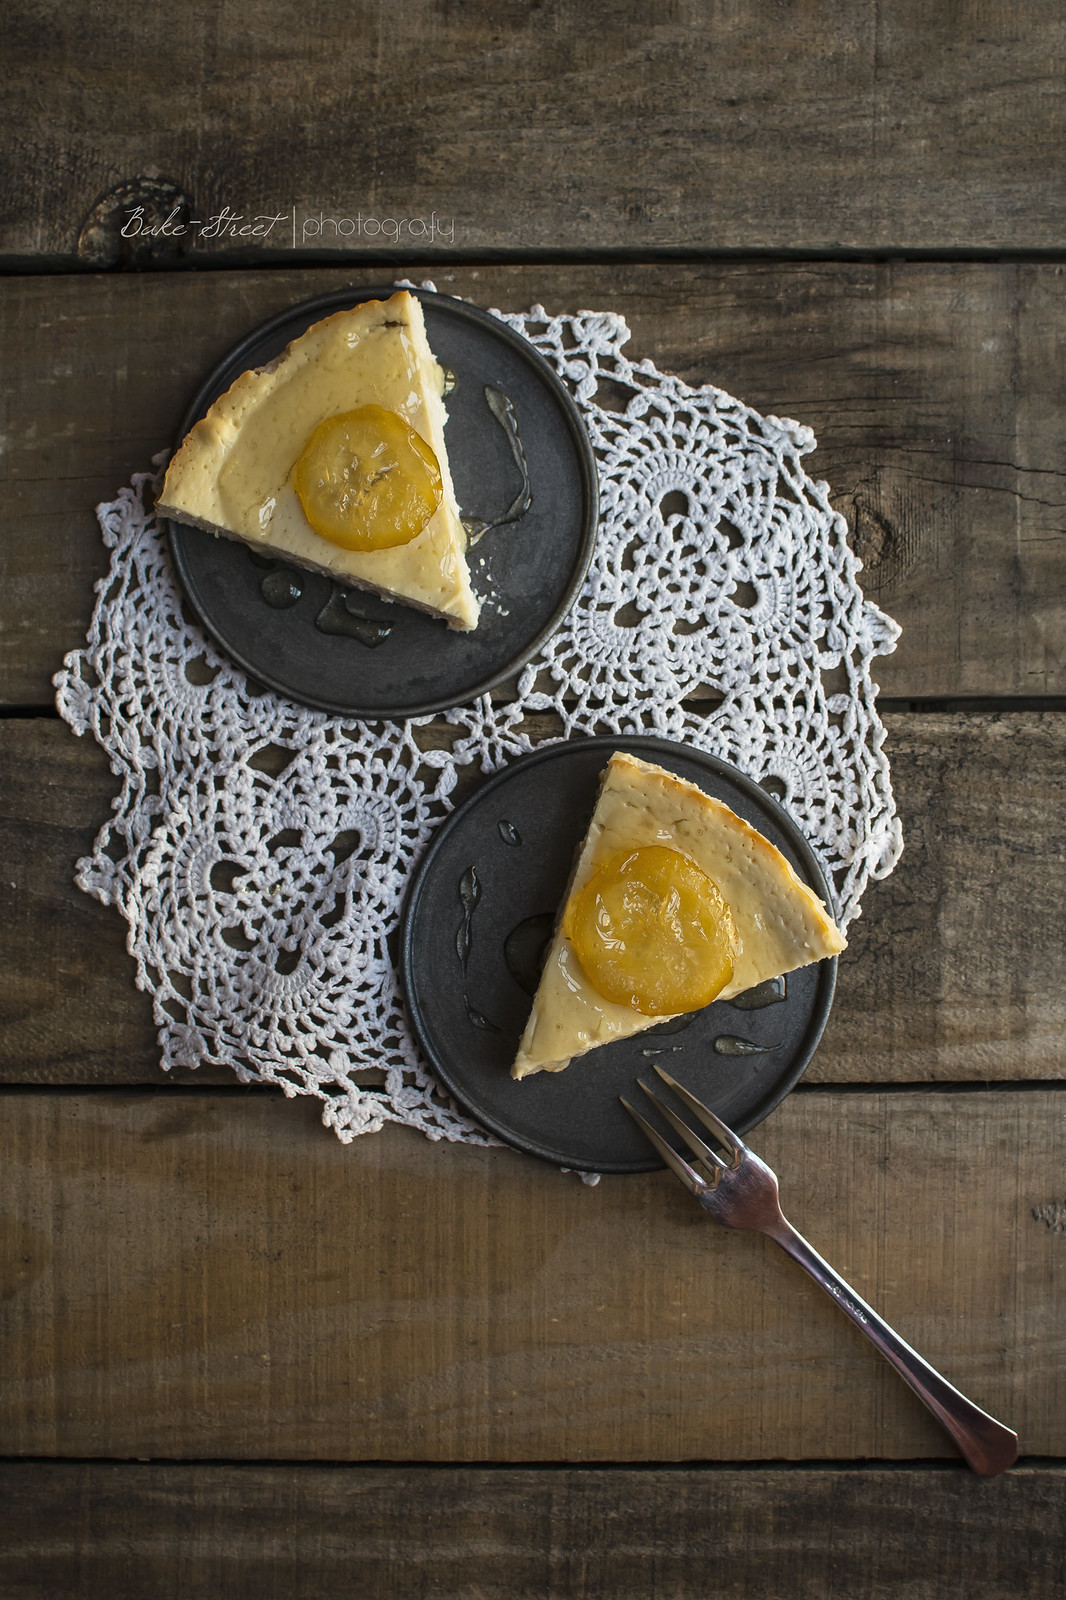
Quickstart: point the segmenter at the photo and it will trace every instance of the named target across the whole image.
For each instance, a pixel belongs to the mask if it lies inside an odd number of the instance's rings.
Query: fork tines
[[[724,1160],[640,1079],[638,1085],[662,1117],[676,1130],[691,1152],[707,1168],[708,1176],[703,1175],[690,1165],[623,1096],[622,1102],[665,1162],[691,1192],[698,1193],[712,1186],[717,1174],[715,1169],[722,1170],[737,1163],[744,1149],[742,1142],[714,1113],[662,1068],[654,1064],[655,1072],[701,1123],[728,1150],[729,1162]]]
[[[724,1122],[684,1086],[657,1064],[653,1064],[658,1075],[726,1149],[732,1164],[745,1150],[744,1142]]]

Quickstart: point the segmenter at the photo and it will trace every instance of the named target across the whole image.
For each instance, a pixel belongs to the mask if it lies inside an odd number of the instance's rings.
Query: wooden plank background
[[[0,1590],[27,1596],[493,1596],[911,1600],[1062,1595],[1064,1524],[1063,808],[1066,683],[1063,109],[1066,17],[1054,3],[826,4],[509,5],[268,0],[249,21],[183,4],[124,13],[19,0],[5,11],[0,427],[0,970],[0,1492]],[[949,1377],[1020,1430],[1024,1465],[991,1484],[967,1474],[926,1413],[827,1302],[765,1240],[717,1232],[663,1174],[588,1187],[510,1151],[432,1144],[397,1128],[340,1147],[313,1107],[206,1072],[162,1080],[148,1000],[135,989],[120,918],[72,888],[73,867],[107,814],[114,781],[96,747],[73,738],[51,711],[51,674],[83,637],[105,556],[91,510],[166,446],[202,373],[265,315],[327,289],[428,276],[483,306],[618,310],[633,329],[629,354],[813,426],[821,443],[808,464],[848,520],[867,592],[905,627],[898,652],[875,664],[907,850],[893,878],[871,889],[842,967],[832,1022],[805,1082],[757,1133],[796,1223]],[[276,213],[273,238],[120,231],[138,205],[146,222]]]
[[[1062,1080],[1066,1075],[1061,1043],[1066,1023],[1061,974],[1066,952],[1058,914],[1066,892],[1066,726],[1056,713],[891,713],[886,718],[894,784],[906,842],[903,858],[890,880],[870,887],[862,916],[851,928],[828,1029],[805,1079],[814,1083],[894,1083]],[[101,750],[50,718],[0,720],[0,853],[11,895],[10,912],[0,930],[0,959],[7,978],[0,994],[0,1082],[45,1084],[160,1083],[158,1053],[149,1000],[135,989],[122,920],[75,889],[74,867],[109,814],[115,783]],[[179,1082],[232,1081],[222,1072],[181,1070]],[[1047,933],[1034,942],[1034,925]]]
[[[768,1469],[514,1470],[67,1464],[0,1465],[0,1486],[12,1531],[0,1566],[14,1594],[106,1594],[113,1600],[186,1600],[191,1594],[249,1600],[333,1600],[337,1594],[382,1594],[393,1600],[644,1600],[656,1593],[678,1600],[717,1600],[748,1593],[776,1600],[942,1600],[947,1592],[981,1600],[1021,1594],[1028,1600],[1060,1600],[1064,1471],[1020,1468],[989,1484],[950,1469]]]
[[[297,247],[383,252],[387,232],[304,233],[307,220],[442,220],[451,237],[417,240],[397,233],[397,247],[468,252],[778,250],[1043,249],[1062,240],[1061,113],[1066,21],[1056,0],[1032,0],[1024,7],[969,0],[935,8],[914,0],[830,0],[818,5],[707,4],[688,0],[654,6],[551,0],[536,5],[397,1],[386,8],[361,0],[339,11],[327,1],[265,0],[253,16],[145,6],[124,14],[19,2],[8,8],[3,252],[9,261],[55,264],[245,259],[274,241],[206,238],[206,226],[183,238],[118,240],[113,218],[139,199],[162,223],[176,200],[205,225],[225,207],[245,219],[278,214],[278,255],[292,255],[290,208],[298,210]]]
[[[581,268],[468,268],[436,272],[438,287],[486,306],[525,310],[540,300],[552,312],[608,308],[625,316],[633,332],[628,351],[694,383],[716,383],[767,414],[795,416],[814,428],[820,442],[807,471],[828,481],[866,566],[865,588],[905,629],[898,651],[876,664],[881,693],[894,698],[1064,695],[1066,664],[1061,644],[1066,606],[1066,474],[1061,463],[1066,407],[1061,378],[1061,338],[1066,290],[1061,268],[1042,264],[805,264]],[[82,643],[94,582],[107,568],[91,507],[114,493],[173,441],[183,412],[203,376],[257,322],[289,305],[347,283],[378,284],[383,274],[367,270],[12,279],[0,282],[0,320],[10,382],[0,403],[10,489],[0,508],[0,705],[43,705],[61,652]]]
[[[750,1493],[792,1503],[770,1461],[951,1460],[950,1448],[910,1395],[768,1245],[714,1234],[664,1177],[587,1191],[508,1152],[433,1147],[395,1130],[345,1151],[320,1129],[313,1106],[225,1087],[225,1074],[183,1075],[190,1088],[120,1097],[118,1087],[160,1084],[149,1004],[134,988],[120,920],[72,888],[72,866],[107,813],[113,781],[99,752],[41,710],[60,649],[80,642],[103,555],[89,508],[164,443],[199,372],[259,316],[343,276],[334,273],[13,280],[4,285],[23,406],[13,408],[2,611],[11,715],[1,721],[0,847],[13,891],[3,930],[0,1065],[5,1091],[7,1257],[17,1270],[4,1311],[13,1385],[3,1434],[12,1457],[70,1460],[85,1503],[107,1504],[104,1468],[74,1468],[75,1458],[147,1456],[238,1460],[392,1460],[395,1515],[419,1483],[406,1461],[548,1463],[545,1494],[592,1518],[562,1462],[763,1461]],[[833,1260],[965,1389],[1020,1428],[1028,1461],[1062,1459],[1062,1188],[1055,1080],[1061,1079],[1062,718],[1052,691],[1056,601],[1054,467],[1056,273],[1042,266],[820,266],[692,267],[686,285],[715,349],[701,350],[683,294],[643,268],[620,269],[620,305],[661,363],[700,381],[719,375],[716,350],[732,345],[730,385],[744,393],[745,349],[767,344],[767,287],[790,285],[756,403],[794,379],[785,410],[813,420],[814,338],[832,342],[831,288],[845,279],[880,298],[858,357],[842,338],[817,421],[847,490],[836,498],[862,536],[860,486],[886,457],[891,426],[905,457],[920,397],[902,407],[883,307],[909,305],[908,359],[938,373],[933,411],[967,419],[929,434],[928,499],[911,522],[877,523],[866,583],[907,628],[903,648],[877,670],[903,669],[886,723],[908,851],[892,880],[872,889],[843,968],[832,1024],[806,1084],[759,1135],[783,1175],[790,1210]],[[1046,297],[1023,342],[1047,401],[1039,454],[1027,421],[1010,420],[1011,371],[984,383],[978,356],[1009,278],[1014,305]],[[604,305],[610,273],[560,268],[553,299],[541,268],[457,269],[449,281],[499,304]],[[123,1561],[79,1524],[38,1569],[38,1593],[55,1589],[72,1549],[101,1584]],[[608,1542],[566,1521],[556,1587],[598,1581]],[[916,327],[965,280],[984,320],[960,320],[933,365]],[[155,1479],[137,1485],[160,1514],[160,1564],[170,1573],[191,1526],[180,1494],[156,1498]],[[769,1546],[783,1573],[833,1572],[829,1523],[800,1562],[786,1539]],[[1025,437],[1028,465],[975,485],[1010,427]],[[297,1466],[260,1467],[259,1495],[312,1496]],[[914,1581],[919,1556],[900,1564],[878,1543],[867,1587]],[[942,556],[971,501],[980,517],[970,564]],[[955,1471],[913,1485],[947,1526]],[[1023,1570],[1032,1534],[1017,1525],[1001,1536],[1002,1570]],[[924,588],[885,529],[913,526]],[[1004,595],[1029,618],[1042,590],[1043,628],[1004,626]],[[743,1587],[763,1573],[752,1525],[744,1520]],[[541,1527],[532,1488],[514,1504],[510,1529]],[[665,1569],[659,1546],[633,1564],[654,1592]],[[830,1488],[817,1467],[798,1465],[807,1505]],[[369,1584],[389,1581],[357,1541],[347,1547]],[[997,710],[942,709],[978,686]],[[497,1547],[492,1582],[528,1581]],[[70,478],[49,479],[58,444],[70,451]],[[866,431],[860,393],[879,395]],[[796,311],[818,303],[817,335]],[[429,1571],[447,1570],[445,1534]]]
[[[715,1228],[667,1172],[602,1180],[596,1189],[516,1152],[434,1144],[408,1129],[389,1128],[349,1150],[323,1131],[314,1105],[270,1095],[8,1094],[2,1203],[23,1281],[9,1311],[6,1357],[21,1379],[0,1398],[1,1431],[9,1455],[185,1459],[602,1462],[958,1458],[936,1423],[837,1310],[769,1240]],[[785,1210],[823,1253],[915,1346],[994,1414],[1011,1418],[1027,1456],[1065,1456],[1064,1237],[1043,1219],[1061,1198],[1066,1135],[1057,1092],[1005,1088],[996,1093],[794,1094],[759,1131],[757,1147],[781,1177]]]

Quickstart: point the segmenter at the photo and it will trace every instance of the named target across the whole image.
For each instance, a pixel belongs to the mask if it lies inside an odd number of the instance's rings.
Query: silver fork
[[[970,1466],[981,1475],[994,1476],[1008,1469],[1018,1457],[1018,1436],[972,1403],[930,1366],[828,1265],[784,1217],[779,1203],[777,1178],[770,1168],[683,1085],[655,1064],[654,1070],[725,1151],[725,1160],[642,1082],[638,1084],[661,1115],[674,1127],[696,1159],[695,1166],[686,1161],[623,1096],[622,1102],[673,1172],[717,1222],[734,1229],[759,1231],[771,1238],[804,1269],[878,1349],[952,1437]]]

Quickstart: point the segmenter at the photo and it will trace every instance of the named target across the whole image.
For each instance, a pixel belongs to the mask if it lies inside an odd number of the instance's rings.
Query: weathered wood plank
[[[811,1079],[907,1082],[934,1079],[1058,1078],[1063,1075],[1063,986],[1066,946],[1061,914],[1066,878],[1066,719],[1056,715],[971,715],[888,715],[886,741],[905,841],[903,858],[888,881],[872,887],[841,962],[837,1003]]]
[[[1066,24],[1054,0],[941,8],[909,3],[886,8],[867,0],[766,10],[757,4],[643,7],[565,3],[542,9],[398,0],[387,8],[266,0],[252,26],[181,5],[102,25],[97,7],[16,5],[7,25],[5,220],[0,246],[8,259],[101,264],[220,259],[238,249],[291,251],[295,207],[297,248],[519,250],[947,248],[1062,246],[1062,188],[1051,180],[1060,152]],[[176,202],[201,225],[183,237],[118,239],[138,198],[161,223]],[[258,218],[279,218],[266,239],[211,235],[225,207],[247,228]],[[167,118],[147,116],[140,92],[147,75],[166,85]]]
[[[7,1530],[0,1548],[0,1583],[27,1600],[77,1593],[81,1600],[193,1600],[224,1595],[231,1600],[329,1600],[347,1592],[378,1600],[603,1600],[718,1600],[727,1596],[785,1596],[792,1600],[941,1600],[947,1592],[979,1600],[1060,1600],[1066,1474],[1055,1468],[1021,1468],[989,1485],[958,1469],[858,1469],[500,1470],[339,1467],[34,1464],[0,1466]]]
[[[1065,957],[1060,911],[1066,891],[1063,818],[1066,813],[1066,717],[1020,714],[889,715],[887,739],[907,847],[892,879],[872,887],[841,964],[834,1013],[806,1081],[857,1083],[1057,1079],[1066,1075],[1060,1046],[1066,1022],[1060,977]],[[0,720],[0,852],[12,890],[0,937],[5,983],[0,994],[0,1082],[98,1085],[161,1081],[149,1001],[135,989],[121,919],[74,888],[73,868],[107,815],[115,784],[101,752],[54,720]],[[177,1082],[231,1081],[225,1073],[181,1073]]]
[[[81,892],[73,882],[78,859],[90,850],[97,831],[109,815],[117,783],[102,752],[90,738],[77,739],[57,720],[0,719],[0,859],[3,863],[4,916],[0,922],[0,956],[5,978],[0,994],[0,1053],[5,1081],[65,1083],[162,1081],[151,1001],[135,987],[133,963],[126,951],[126,925],[118,914]],[[234,1082],[232,1075],[206,1069],[206,1081]]]
[[[1066,693],[1066,489],[1060,454],[1066,407],[1057,360],[1066,292],[1060,269],[1049,266],[896,264],[447,269],[437,273],[439,286],[483,304],[521,309],[541,300],[554,312],[590,307],[619,310],[632,325],[631,351],[693,382],[716,382],[769,414],[792,415],[813,426],[821,441],[809,470],[830,483],[866,565],[866,590],[903,624],[903,642],[875,667],[883,693],[900,697]],[[257,321],[287,305],[347,282],[374,283],[390,273],[323,271],[11,279],[0,285],[0,326],[8,379],[0,424],[8,445],[0,520],[0,704],[43,704],[63,653],[81,643],[105,559],[92,511],[169,444],[197,380]]]
[[[7,1094],[1,1137],[2,1209],[19,1278],[5,1304],[5,1374],[0,1420],[8,1455],[531,1462],[952,1458],[953,1450],[926,1412],[830,1302],[769,1241],[714,1228],[668,1173],[603,1181],[595,1190],[513,1151],[437,1145],[395,1127],[345,1148],[322,1130],[312,1106],[266,1098]],[[963,1390],[1018,1430],[1025,1455],[1064,1456],[1066,1237],[1046,1222],[1061,1201],[1066,1139],[1060,1092],[1003,1090],[981,1094],[794,1095],[759,1132],[758,1147],[781,1175],[787,1211],[860,1291]]]

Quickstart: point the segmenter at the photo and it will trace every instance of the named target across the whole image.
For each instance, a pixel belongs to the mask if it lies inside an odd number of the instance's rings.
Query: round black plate
[[[439,361],[456,375],[456,386],[448,398],[447,451],[462,512],[489,522],[509,508],[522,482],[507,440],[485,401],[485,385],[501,389],[513,401],[530,471],[533,504],[520,521],[488,532],[468,554],[473,585],[484,604],[475,632],[462,634],[413,609],[352,589],[349,609],[392,628],[387,640],[375,648],[316,629],[315,620],[331,597],[329,579],[302,572],[303,596],[290,610],[274,610],[261,597],[263,569],[239,543],[170,522],[171,553],[183,588],[200,620],[234,660],[257,680],[314,708],[369,718],[426,714],[470,701],[516,671],[553,632],[574,601],[591,559],[597,524],[597,480],[594,460],[581,417],[561,382],[532,346],[499,320],[456,299],[412,289],[422,302],[430,344]],[[204,383],[182,423],[181,438],[242,372],[269,362],[312,324],[335,311],[395,292],[388,288],[342,291],[304,303],[260,326],[234,349]]]
[[[654,1061],[679,1078],[737,1132],[744,1133],[768,1115],[798,1080],[814,1052],[830,1011],[837,961],[828,959],[787,976],[785,1001],[751,1011],[720,1001],[688,1018],[597,1049],[558,1075],[543,1073],[515,1083],[508,1074],[528,1015],[536,969],[523,971],[548,935],[596,800],[601,774],[612,751],[623,749],[663,766],[729,805],[777,846],[809,885],[829,903],[825,879],[797,825],[776,801],[729,764],[689,747],[647,737],[611,737],[545,746],[497,773],[441,826],[409,887],[402,927],[401,974],[409,1018],[423,1051],[444,1084],[477,1121],[507,1142],[560,1165],[585,1171],[621,1173],[651,1170],[662,1165],[617,1098],[624,1093],[640,1104],[637,1076],[651,1077]],[[714,1041],[729,1035],[772,1049],[738,1058],[715,1053]],[[480,893],[472,910],[464,907],[460,884],[473,867]],[[469,916],[470,948],[464,976],[457,937]],[[511,965],[516,964],[527,988],[516,979]]]

